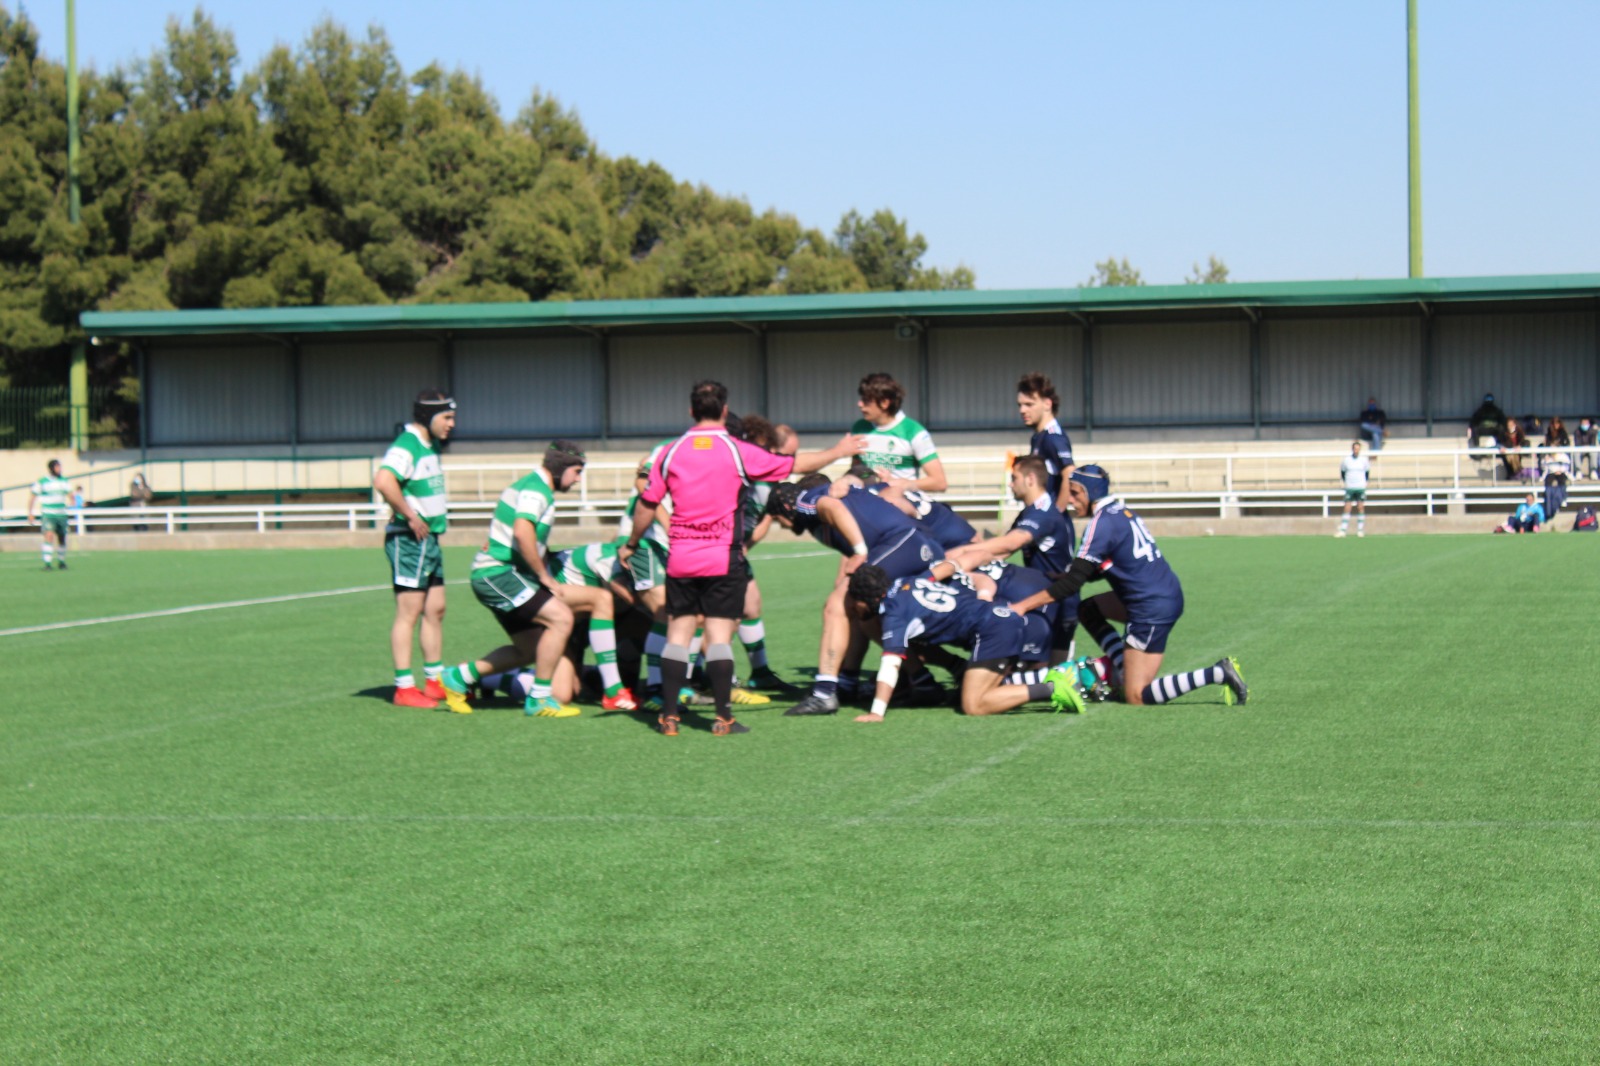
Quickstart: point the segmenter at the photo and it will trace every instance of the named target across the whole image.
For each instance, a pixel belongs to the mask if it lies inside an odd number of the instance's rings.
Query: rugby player
[[[851,434],[862,436],[868,441],[866,450],[861,453],[861,462],[884,480],[903,480],[911,482],[907,487],[932,492],[945,491],[948,486],[947,477],[931,437],[925,428],[905,415],[902,409],[906,391],[890,374],[878,372],[866,375],[858,385],[858,408],[862,417],[851,427]]]
[[[964,569],[973,570],[990,563],[1002,561],[1020,550],[1025,567],[1053,578],[1070,567],[1074,552],[1073,531],[1067,520],[1055,507],[1053,498],[1047,493],[1048,467],[1044,459],[1031,455],[1016,459],[1009,474],[1009,486],[1012,496],[1024,505],[1007,533],[950,551],[947,555]],[[1053,638],[1051,662],[1055,664],[1071,658],[1078,613],[1078,598],[1073,596],[1061,601]]]
[[[1071,567],[1048,588],[1011,605],[1021,613],[1076,595],[1087,581],[1104,576],[1112,590],[1084,601],[1079,608],[1079,620],[1107,653],[1121,677],[1126,701],[1134,705],[1161,704],[1205,685],[1223,685],[1226,704],[1245,704],[1249,694],[1236,659],[1227,656],[1208,668],[1158,678],[1166,643],[1184,608],[1182,585],[1138,516],[1110,493],[1109,475],[1098,465],[1078,466],[1069,477],[1069,495],[1078,517],[1092,517]],[[1110,624],[1113,620],[1125,623],[1121,634]]]
[[[798,689],[771,670],[766,648],[762,593],[747,552],[765,537],[773,521],[766,508],[772,491],[777,487],[777,481],[760,481],[752,485],[742,513],[746,569],[749,575],[744,613],[737,630],[751,668],[750,675],[742,687],[736,685],[733,698],[736,703],[758,698],[763,702],[770,702],[770,697],[760,697],[760,693],[792,694]],[[799,441],[796,432],[786,424],[773,425],[760,416],[746,415],[742,420],[742,438],[779,455],[797,455]]]
[[[1059,396],[1050,379],[1041,373],[1033,372],[1022,375],[1017,386],[1017,403],[1022,422],[1034,431],[1030,441],[1030,455],[1037,456],[1045,463],[1047,474],[1045,489],[1059,512],[1071,512],[1071,506],[1067,496],[1066,481],[1074,468],[1071,443],[1058,421]]]
[[[616,604],[618,600],[630,608],[634,602],[631,590],[623,582],[625,577],[631,585],[631,574],[621,566],[617,553],[624,539],[590,544],[557,553],[550,557],[550,568],[560,588],[555,593],[578,615],[588,615],[588,645],[594,653],[603,686],[602,709],[609,711],[632,711],[639,708],[630,690],[623,685],[617,661],[616,623]],[[553,678],[555,699],[563,703],[576,699],[582,654],[580,648],[576,659],[564,656],[557,677]]]
[[[883,568],[894,578],[914,576],[942,557],[945,550],[919,530],[913,520],[889,503],[864,489],[854,488],[838,499],[830,495],[828,479],[820,474],[801,482],[778,485],[769,502],[769,513],[783,527],[802,534],[808,533],[843,555],[834,587],[824,606],[817,672],[811,693],[784,713],[791,716],[836,714],[839,706],[840,672],[847,663],[858,666],[866,648],[866,635],[845,610],[846,579],[858,567],[867,563]]]
[[[472,713],[467,693],[486,674],[502,673],[533,662],[536,676],[524,703],[524,714],[545,717],[570,717],[581,713],[579,708],[554,699],[552,682],[574,623],[573,611],[546,563],[547,544],[555,506],[554,493],[569,491],[581,477],[586,459],[578,444],[559,439],[548,446],[541,465],[508,487],[497,502],[486,542],[473,561],[471,580],[474,595],[492,614],[512,641],[479,659],[462,663],[443,672],[446,706],[455,713]]]
[[[741,516],[744,495],[755,481],[786,479],[794,471],[809,473],[861,450],[861,442],[848,435],[830,450],[781,457],[731,436],[726,429],[728,391],[719,382],[699,381],[690,392],[690,412],[695,425],[659,454],[635,511],[633,529],[619,553],[624,562],[636,552],[663,498],[670,493],[674,503],[667,566],[668,643],[662,652],[662,711],[657,720],[663,736],[677,736],[680,719],[679,694],[688,675],[691,640],[699,618],[704,617],[707,673],[715,701],[714,736],[748,732],[748,727],[734,720],[730,707],[735,672],[731,640],[744,611],[747,582]]]
[[[876,620],[881,627],[882,656],[872,708],[854,720],[860,723],[882,723],[912,641],[959,645],[970,650],[970,663],[961,678],[961,710],[973,716],[1003,713],[1031,701],[1049,700],[1056,709],[1082,712],[1084,704],[1073,678],[1065,671],[1053,671],[1049,680],[1029,684],[1007,683],[1015,670],[1043,666],[1050,638],[1050,623],[1045,617],[1024,615],[982,597],[974,579],[946,561],[917,576],[894,579],[882,567],[863,565],[851,574],[848,586],[849,607],[854,617],[866,624]]]
[[[438,537],[448,529],[445,480],[439,458],[456,424],[456,403],[437,388],[420,391],[413,405],[412,418],[386,452],[373,479],[373,487],[393,512],[385,533],[385,552],[390,564],[396,607],[390,635],[395,684],[393,702],[395,706],[432,708],[446,696],[440,681],[442,670],[442,621],[446,606],[442,556]],[[419,626],[426,682],[424,690],[417,689],[411,665],[412,633]]]
[[[66,570],[67,538],[69,528],[68,505],[72,490],[69,481],[62,477],[61,461],[52,459],[47,464],[47,475],[37,480],[31,485],[27,516],[29,524],[34,524],[36,507],[38,512],[37,523],[41,526],[43,568],[47,571],[52,570],[52,553],[56,555],[55,569]],[[407,636],[409,653],[409,630]]]
[[[918,490],[904,487],[909,483],[903,481],[880,482],[866,486],[868,491],[889,502],[915,521],[924,533],[947,550],[976,542],[981,539],[973,526],[947,505]],[[844,493],[832,492],[836,496]]]
[[[1351,454],[1341,462],[1340,475],[1344,488],[1344,501],[1341,521],[1335,536],[1343,539],[1347,534],[1352,506],[1357,512],[1357,538],[1364,538],[1365,514],[1365,499],[1372,459],[1362,456],[1362,441],[1352,442]]]

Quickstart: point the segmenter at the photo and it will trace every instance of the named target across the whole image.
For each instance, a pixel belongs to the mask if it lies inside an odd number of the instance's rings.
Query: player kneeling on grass
[[[1021,613],[1076,595],[1087,581],[1104,576],[1112,590],[1082,602],[1078,618],[1114,663],[1122,679],[1126,701],[1131,704],[1161,704],[1205,685],[1224,685],[1225,703],[1245,703],[1249,692],[1235,659],[1228,657],[1207,668],[1158,678],[1167,639],[1185,607],[1180,582],[1139,517],[1110,493],[1109,475],[1097,465],[1078,466],[1070,476],[1068,491],[1078,517],[1092,516],[1073,564],[1050,587],[1011,605]],[[1125,622],[1124,632],[1119,634],[1110,622]]]
[[[589,616],[588,646],[594,652],[604,690],[601,706],[606,711],[634,711],[639,705],[630,690],[622,684],[617,661],[615,622],[617,601],[621,601],[625,609],[633,605],[631,574],[618,559],[618,549],[624,540],[620,538],[611,542],[596,543],[558,553],[551,558],[558,586],[557,594],[575,614]],[[555,696],[563,702],[575,699],[580,686],[581,648],[577,662],[569,655],[562,659],[555,682]]]
[[[1033,684],[1015,683],[1017,672],[1043,668],[1050,642],[1051,623],[1044,615],[1025,616],[981,597],[975,579],[944,561],[918,577],[895,579],[879,566],[862,565],[849,576],[847,600],[850,612],[865,625],[876,621],[881,627],[882,657],[871,711],[854,719],[862,723],[883,722],[903,662],[913,642],[960,645],[970,650],[970,662],[961,679],[961,710],[968,715],[1000,714],[1032,701],[1050,701],[1055,709],[1082,712],[1084,704],[1073,673],[1062,669],[1049,671],[1045,680]]]
[[[496,505],[486,543],[474,559],[471,582],[475,597],[490,610],[512,641],[483,657],[446,670],[442,679],[447,707],[458,714],[472,712],[466,695],[485,673],[503,673],[534,662],[536,678],[524,705],[525,714],[547,717],[569,717],[581,713],[578,708],[558,702],[552,694],[552,680],[574,624],[573,611],[560,596],[561,587],[547,569],[544,557],[554,510],[554,492],[570,490],[582,475],[585,455],[575,443],[559,440],[548,446],[542,465],[507,488]]]

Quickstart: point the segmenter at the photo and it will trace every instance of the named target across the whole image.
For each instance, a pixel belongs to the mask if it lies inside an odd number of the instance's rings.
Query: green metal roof
[[[819,321],[859,318],[1095,313],[1218,308],[1323,307],[1600,297],[1600,274],[1250,283],[997,291],[952,291],[676,299],[472,304],[409,304],[370,306],[82,313],[80,323],[92,336],[135,337],[234,334],[295,334],[427,330],[452,331],[645,325]]]

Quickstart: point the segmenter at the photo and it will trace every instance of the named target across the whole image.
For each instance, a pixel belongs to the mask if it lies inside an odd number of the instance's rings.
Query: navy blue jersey
[[[1019,512],[1010,529],[1027,531],[1032,539],[1022,550],[1024,566],[1046,574],[1058,574],[1070,568],[1074,549],[1072,526],[1063,514],[1055,508],[1053,498],[1045,494]]]
[[[1003,605],[1017,603],[1051,586],[1052,579],[1036,569],[999,562],[993,562],[980,567],[979,571],[995,581],[997,589],[993,602]],[[1074,596],[1067,601],[1048,603],[1037,612],[1047,619],[1053,627],[1063,611],[1070,611],[1070,620],[1076,621],[1078,597]]]
[[[1178,579],[1140,519],[1115,496],[1098,502],[1076,557],[1095,563],[1126,608],[1129,622],[1176,622],[1183,610],[1183,593]]]
[[[887,654],[905,655],[909,644],[914,641],[970,646],[993,604],[981,600],[964,575],[959,575],[947,582],[937,582],[927,571],[920,576],[894,581],[880,608],[882,627],[881,649]]]
[[[1041,458],[1045,463],[1048,473],[1047,493],[1052,501],[1058,500],[1065,469],[1074,465],[1071,443],[1057,419],[1053,418],[1034,433],[1030,441],[1030,454]]]
[[[916,510],[916,522],[924,533],[946,550],[971,543],[976,535],[975,528],[947,505],[918,490],[904,490],[902,498]],[[866,489],[876,495],[885,488],[881,483]]]
[[[864,542],[870,551],[900,541],[917,532],[917,525],[900,510],[864,489],[853,488],[839,500],[860,527]],[[828,486],[819,486],[800,494],[796,501],[797,531],[811,532],[817,540],[845,555],[851,554],[852,546],[831,527],[824,524],[817,517],[817,504],[828,492]]]

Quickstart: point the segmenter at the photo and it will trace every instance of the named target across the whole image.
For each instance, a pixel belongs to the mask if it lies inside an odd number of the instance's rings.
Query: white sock
[[[621,683],[619,668],[615,660],[616,640],[614,629],[590,627],[589,638],[590,647],[595,653],[603,684],[608,691]]]

